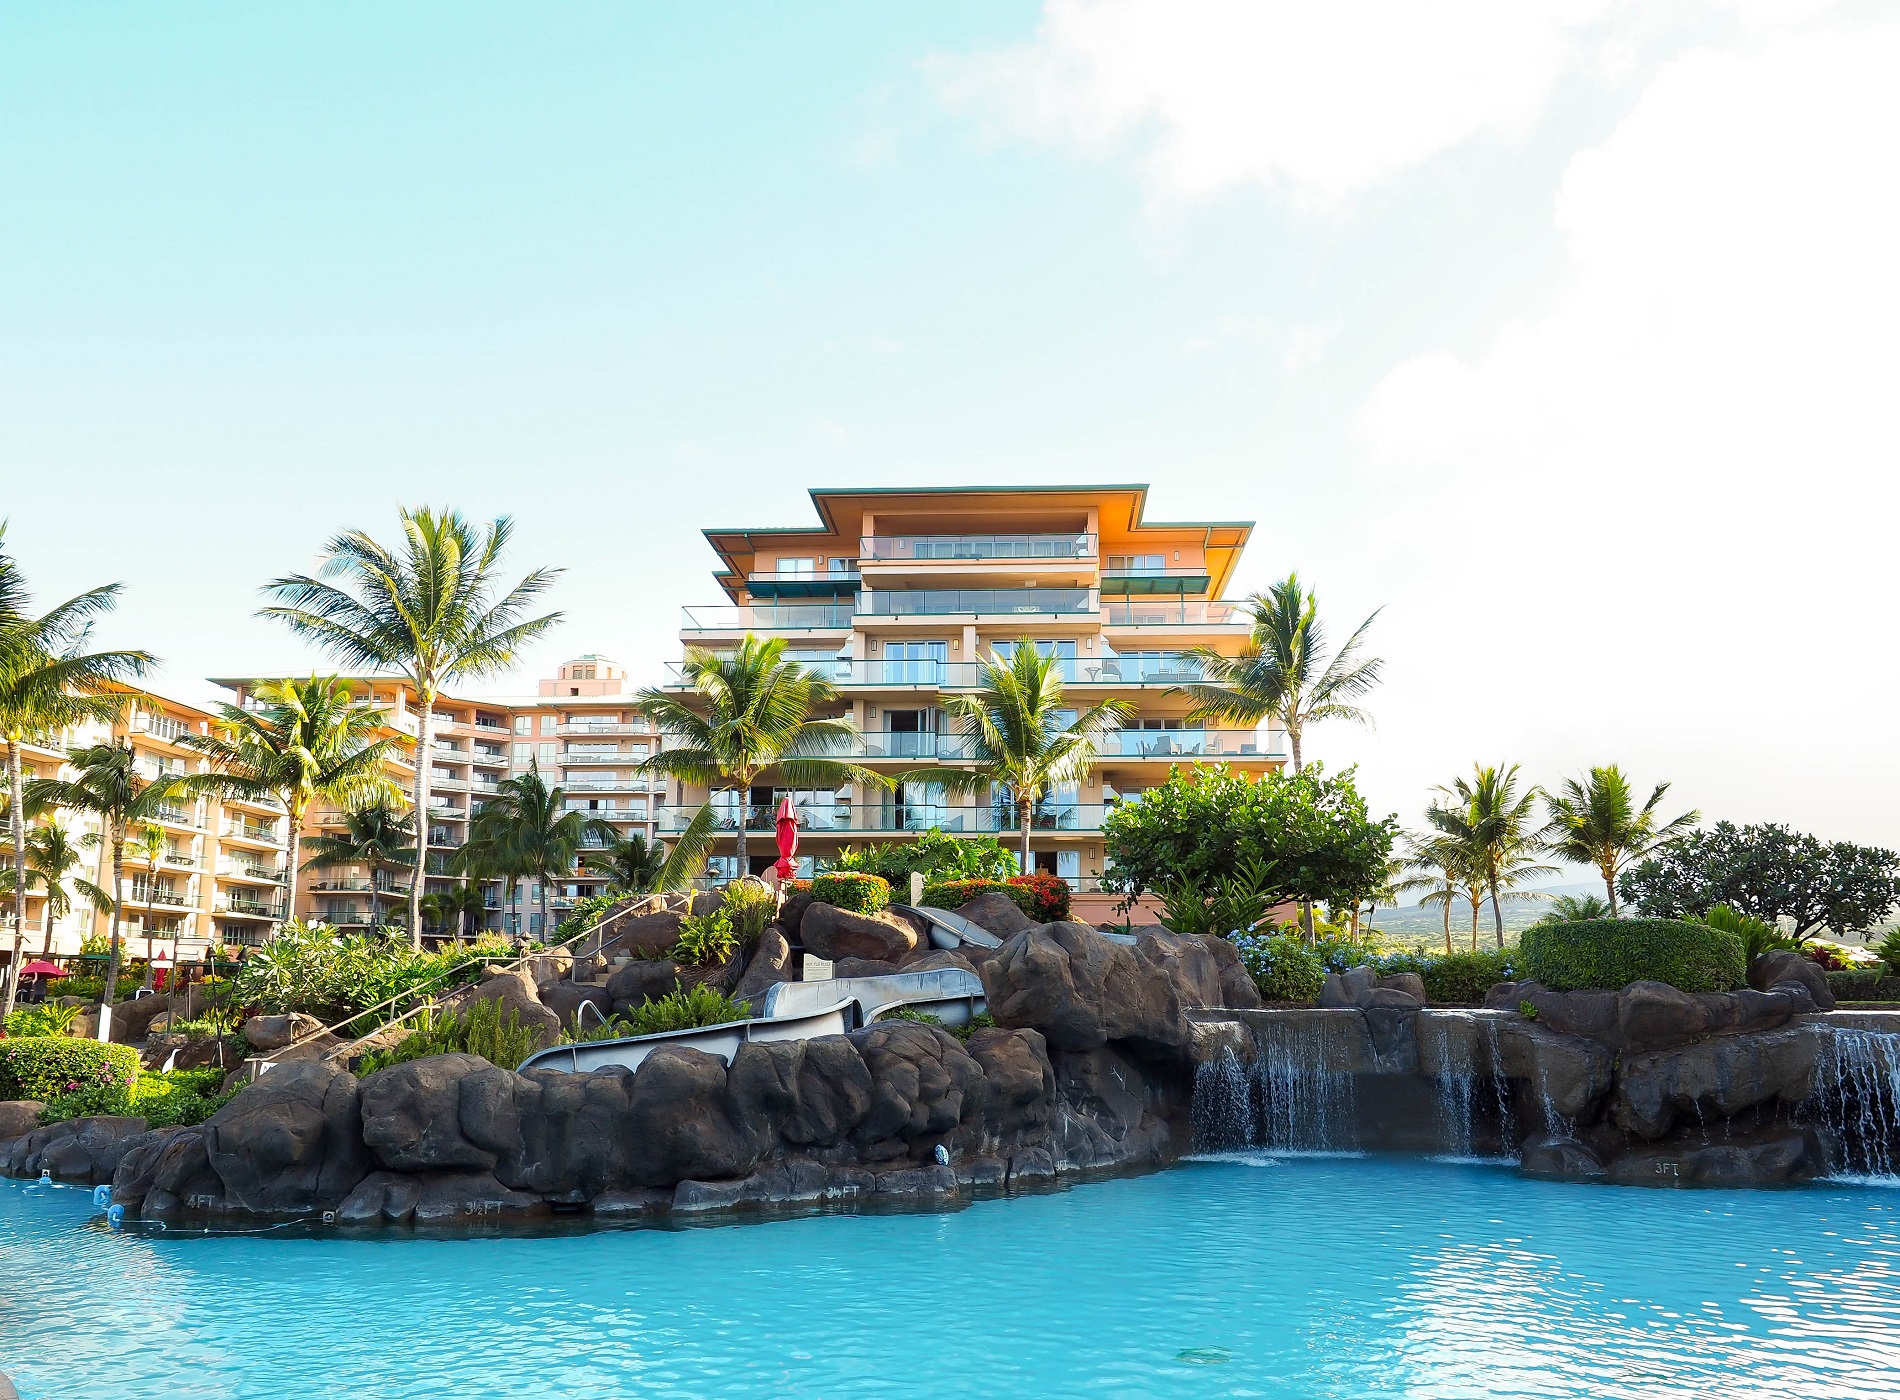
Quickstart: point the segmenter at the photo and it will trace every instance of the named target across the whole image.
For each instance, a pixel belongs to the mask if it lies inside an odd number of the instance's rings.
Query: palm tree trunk
[[[1482,907],[1482,893],[1469,896],[1471,903],[1471,952],[1475,953],[1478,949],[1478,936],[1479,924]]]
[[[1494,917],[1496,946],[1501,950],[1504,946],[1504,931],[1502,921],[1498,886],[1495,878],[1490,884],[1490,898]]]
[[[548,882],[545,872],[537,878],[538,900],[542,921],[540,933],[543,942],[548,942],[549,924]]]
[[[1031,850],[1031,835],[1033,815],[1032,803],[1027,798],[1019,798],[1017,802],[1021,844],[1021,873],[1025,875],[1033,874]]]
[[[423,895],[430,831],[429,798],[431,794],[434,688],[430,687],[425,694],[419,687],[418,696],[421,712],[418,718],[418,746],[416,760],[415,796],[417,839],[408,915],[411,946],[414,951],[421,951],[421,900]]]
[[[1302,727],[1298,722],[1286,723],[1283,717],[1283,726],[1286,731],[1290,748],[1293,773],[1298,776],[1302,769]]]
[[[22,764],[18,731],[8,737],[8,775],[10,806],[10,831],[14,869],[12,958],[9,966],[4,1006],[5,1012],[10,1013],[15,1007],[24,934],[26,902],[26,839],[23,802]],[[48,909],[52,905],[49,892]]]
[[[1613,866],[1605,866],[1600,868],[1605,880],[1610,913],[1609,917],[1614,919],[1619,917],[1619,910],[1615,878]]]
[[[286,808],[289,825],[288,840],[285,918],[295,917],[295,900],[298,888],[299,865],[301,842],[301,827],[307,804],[300,801],[286,800]]]
[[[749,819],[748,805],[750,792],[748,787],[737,790],[737,815],[735,835],[735,878],[742,878],[749,873],[749,862],[747,848],[747,827]]]
[[[373,931],[381,927],[380,908],[380,891],[378,885],[378,870],[372,861],[370,879],[371,887],[369,893],[371,912],[370,924]]]
[[[1449,889],[1443,907],[1443,929],[1446,954],[1450,955],[1453,950],[1450,929],[1450,909],[1451,899]]]
[[[116,1001],[116,982],[118,977],[122,954],[121,932],[123,908],[123,838],[112,841],[113,911],[111,926],[110,957],[103,992],[103,1005],[110,1008]]]
[[[155,984],[155,970],[153,964],[154,951],[153,910],[153,901],[156,889],[156,864],[148,865],[148,896],[145,915],[141,918],[147,944],[147,968],[141,985],[145,990],[152,990]]]

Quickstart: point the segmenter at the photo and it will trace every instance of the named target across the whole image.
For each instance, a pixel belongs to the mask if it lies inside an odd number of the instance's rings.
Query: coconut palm
[[[1401,869],[1412,873],[1394,882],[1393,888],[1396,893],[1420,892],[1420,905],[1440,905],[1442,914],[1445,949],[1448,954],[1452,951],[1450,918],[1452,905],[1465,888],[1460,876],[1462,865],[1462,849],[1455,841],[1441,834],[1410,833],[1404,851],[1396,860]],[[1473,898],[1473,945],[1475,949],[1477,900]]]
[[[121,714],[126,697],[120,687],[142,675],[154,659],[143,651],[88,651],[90,627],[95,618],[115,608],[122,585],[113,584],[89,590],[36,617],[30,614],[30,594],[16,561],[4,551],[6,523],[0,521],[0,739],[6,740],[8,817],[13,872],[12,965],[18,967],[24,938],[27,880],[27,808],[21,747],[28,740],[49,741],[60,731],[87,721],[110,722]],[[9,978],[3,1009],[13,1008],[17,978]]]
[[[1615,917],[1609,904],[1594,895],[1575,896],[1569,895],[1555,895],[1551,901],[1551,907],[1536,922],[1540,924],[1580,922]]]
[[[1459,847],[1463,878],[1479,877],[1492,905],[1497,946],[1504,947],[1501,899],[1519,883],[1560,873],[1557,867],[1537,862],[1536,855],[1543,847],[1544,828],[1533,825],[1535,807],[1541,792],[1534,786],[1520,794],[1517,790],[1519,765],[1475,766],[1472,779],[1456,778],[1450,786],[1437,789],[1442,799],[1427,809],[1427,819],[1439,834],[1449,838]]]
[[[134,751],[128,742],[121,740],[87,746],[70,752],[69,761],[76,775],[70,779],[37,779],[25,785],[25,801],[39,811],[55,807],[94,814],[101,820],[101,837],[109,849],[112,868],[112,909],[109,961],[102,1003],[113,1006],[122,953],[121,929],[124,915],[124,869],[128,843],[138,831],[164,817],[180,802],[191,797],[184,775],[165,772],[148,779],[138,771]]]
[[[1100,739],[1135,716],[1133,706],[1116,698],[1101,702],[1063,722],[1066,707],[1058,665],[1027,638],[1018,641],[1006,657],[993,654],[981,661],[980,683],[974,692],[944,696],[942,708],[961,727],[971,768],[931,770],[907,777],[941,784],[947,792],[973,795],[984,786],[1007,794],[1020,837],[1022,871],[1031,871],[1030,839],[1035,808],[1054,785],[1083,782],[1098,762]]]
[[[548,930],[548,885],[572,873],[582,844],[588,840],[613,841],[617,834],[611,825],[580,810],[565,811],[565,792],[560,786],[549,787],[535,768],[502,781],[471,823],[470,844],[499,858],[498,863],[516,879],[531,878],[537,882],[543,936]]]
[[[646,893],[654,888],[666,859],[666,846],[657,840],[650,843],[639,833],[629,833],[600,851],[587,851],[582,854],[582,865],[587,871],[607,876],[614,887],[632,893]]]
[[[146,970],[142,986],[149,991],[154,984],[155,974],[153,965],[155,932],[154,927],[158,869],[169,851],[169,839],[161,827],[146,823],[134,831],[127,842],[128,855],[143,864],[147,875],[145,896],[141,924],[147,947]]]
[[[421,822],[429,812],[435,701],[448,684],[492,675],[515,664],[519,648],[543,635],[561,619],[558,611],[529,619],[528,606],[553,583],[560,570],[538,568],[502,593],[498,580],[501,556],[512,532],[512,521],[501,516],[480,532],[458,513],[422,508],[400,512],[404,543],[392,551],[358,530],[337,536],[327,546],[319,577],[293,574],[265,585],[276,605],[263,609],[349,666],[399,670],[414,688],[418,728],[413,801]],[[427,842],[415,842],[409,918],[413,946],[419,948]],[[345,580],[348,588],[323,581],[328,578]]]
[[[1548,851],[1566,861],[1596,866],[1606,885],[1609,918],[1618,917],[1617,876],[1623,867],[1686,835],[1701,816],[1694,810],[1662,822],[1657,810],[1670,785],[1666,782],[1657,784],[1647,800],[1639,808],[1628,780],[1614,764],[1592,768],[1584,780],[1566,779],[1558,792],[1544,794],[1549,820]]]
[[[424,909],[439,927],[453,923],[458,943],[466,940],[468,933],[468,920],[471,915],[479,917],[487,905],[480,885],[472,881],[462,881],[424,896]]]
[[[735,651],[717,653],[688,647],[681,672],[686,696],[650,687],[639,694],[642,711],[667,735],[664,746],[640,766],[643,774],[660,774],[736,795],[738,814],[735,835],[736,874],[748,874],[746,803],[752,785],[769,772],[791,787],[833,787],[852,781],[882,786],[888,781],[879,774],[835,757],[858,737],[857,727],[847,718],[814,717],[814,710],[837,699],[832,685],[807,667],[785,659],[786,639],[747,636]]]
[[[96,910],[107,913],[113,904],[110,895],[91,881],[70,874],[83,860],[79,847],[89,843],[96,844],[96,838],[84,838],[80,843],[74,843],[65,825],[55,818],[48,818],[32,828],[27,837],[28,861],[31,873],[46,892],[43,920],[42,958],[51,955],[54,923],[70,911],[73,901],[67,887],[71,876],[71,888]]]
[[[1287,733],[1294,773],[1303,769],[1302,742],[1305,726],[1332,718],[1370,725],[1370,715],[1352,702],[1376,686],[1384,664],[1379,658],[1360,658],[1359,651],[1376,610],[1329,659],[1314,593],[1302,587],[1294,573],[1261,594],[1252,595],[1246,603],[1253,629],[1250,641],[1238,656],[1226,656],[1207,646],[1191,650],[1204,680],[1171,688],[1168,693],[1184,695],[1195,705],[1191,717],[1252,726],[1271,716]]]
[[[308,854],[302,868],[362,864],[369,870],[371,928],[381,927],[382,870],[412,863],[416,848],[416,827],[411,813],[403,811],[387,798],[377,798],[344,810],[342,831],[323,831],[304,844]],[[419,944],[419,924],[412,933],[412,945]],[[412,899],[411,909],[419,909]]]
[[[292,679],[259,684],[253,692],[254,709],[221,703],[213,733],[182,735],[178,742],[209,759],[211,772],[194,781],[222,796],[274,800],[286,808],[289,834],[287,908],[296,909],[302,826],[311,803],[321,797],[345,806],[394,793],[383,766],[394,740],[376,737],[382,721],[371,711],[355,706],[350,688],[335,676]]]

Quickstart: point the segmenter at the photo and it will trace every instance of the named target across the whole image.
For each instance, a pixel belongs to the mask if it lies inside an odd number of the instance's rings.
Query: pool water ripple
[[[1245,1154],[1045,1195],[981,1202],[957,1213],[812,1216],[752,1226],[453,1239],[106,1231],[84,1191],[0,1185],[0,1361],[28,1400],[364,1395],[381,1397],[864,1396],[1314,1397],[1589,1397],[1596,1399],[1870,1400],[1900,1395],[1900,1191],[1831,1183],[1789,1192],[1653,1192],[1526,1181],[1498,1165]]]

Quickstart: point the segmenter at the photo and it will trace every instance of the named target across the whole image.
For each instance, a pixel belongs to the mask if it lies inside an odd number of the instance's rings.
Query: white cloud
[[[999,132],[1104,156],[1137,150],[1152,191],[1162,199],[1194,200],[1246,183],[1282,190],[1303,206],[1330,207],[1474,138],[1515,141],[1530,130],[1567,74],[1631,68],[1647,43],[1713,11],[1734,11],[1744,27],[1771,28],[1805,19],[1830,0],[1379,0],[1047,0],[1036,36],[1029,43],[936,64],[941,95],[953,107],[976,114]]]
[[[1900,501],[1900,429],[1891,406],[1900,373],[1900,265],[1892,255],[1900,202],[1893,174],[1900,149],[1900,25],[1783,37],[1735,53],[1702,50],[1666,66],[1611,138],[1572,161],[1555,206],[1570,263],[1538,314],[1506,329],[1476,358],[1427,354],[1391,372],[1363,409],[1356,428],[1374,498],[1387,503],[1380,559],[1408,679],[1387,702],[1411,716],[1391,759],[1408,763],[1406,744],[1493,756],[1515,744],[1571,766],[1620,754],[1677,783],[1680,796],[1725,816],[1793,819],[1824,833],[1900,842],[1900,742],[1896,742],[1893,528]]]

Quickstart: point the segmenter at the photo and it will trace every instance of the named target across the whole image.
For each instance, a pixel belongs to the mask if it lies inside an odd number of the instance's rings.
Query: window
[[[840,575],[848,575],[856,571],[856,560],[851,558],[843,558],[833,557],[828,560],[828,573],[835,576]]]
[[[575,667],[573,674],[573,679],[582,680],[596,680],[596,668],[593,666]]]
[[[528,735],[533,733],[533,716],[516,716],[514,727],[517,734]]]
[[[807,578],[815,576],[815,559],[811,557],[781,557],[777,562],[777,573],[779,577]]]
[[[541,717],[541,728],[540,732],[544,735],[551,735],[557,733],[557,716],[550,714],[546,714]]]
[[[539,760],[543,764],[552,765],[556,759],[558,746],[554,743],[541,743],[538,747]]]
[[[530,743],[523,743],[517,742],[512,745],[514,763],[524,767],[532,762],[534,746]]]
[[[1165,556],[1160,554],[1144,554],[1140,555],[1121,555],[1107,556],[1104,572],[1111,574],[1140,574],[1161,573],[1165,571]]]

